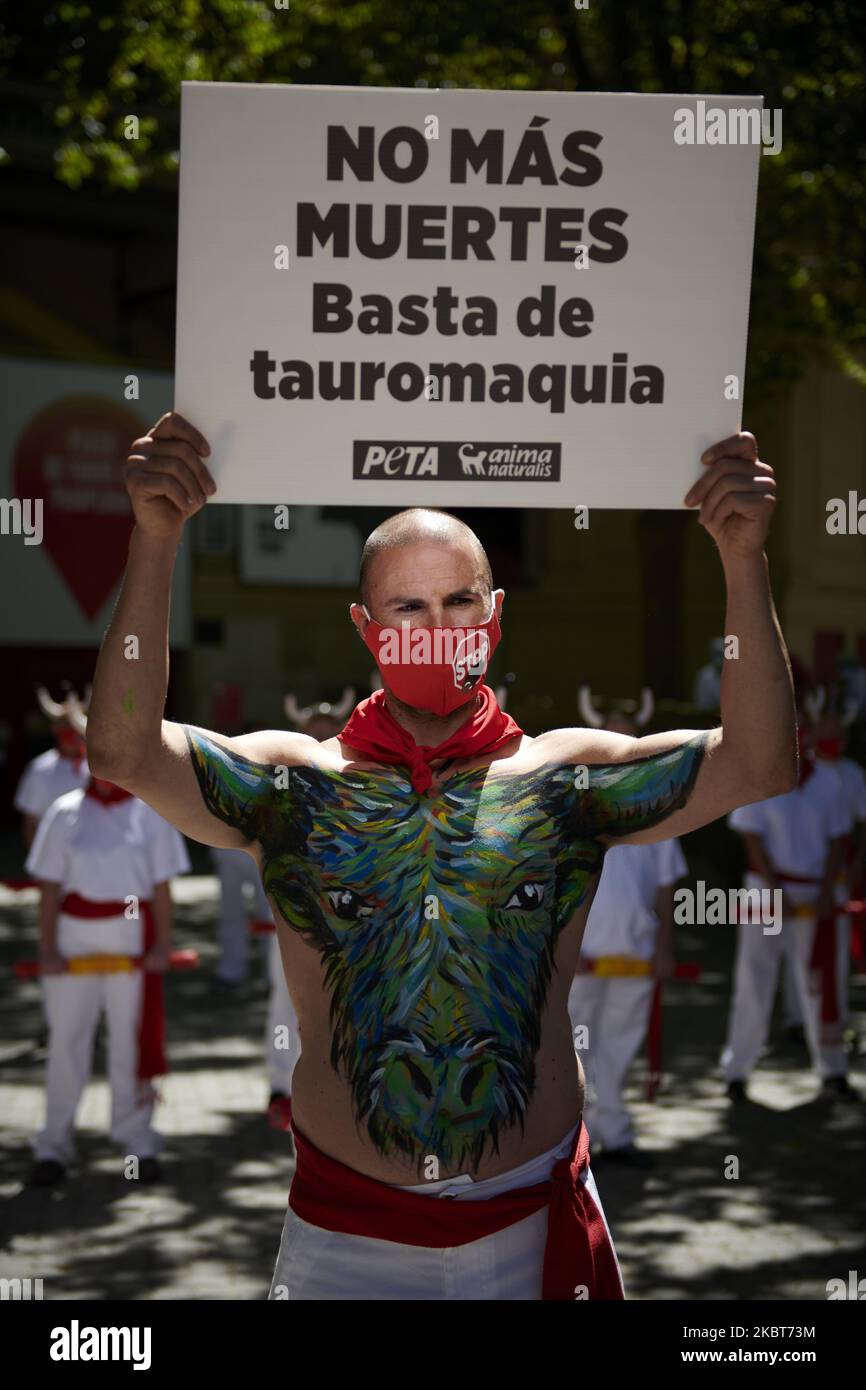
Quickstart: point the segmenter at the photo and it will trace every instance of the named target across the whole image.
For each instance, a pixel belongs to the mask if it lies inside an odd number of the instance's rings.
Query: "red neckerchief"
[[[382,763],[408,766],[413,789],[420,794],[428,790],[434,780],[429,764],[435,760],[467,757],[495,751],[523,731],[512,718],[501,710],[492,689],[485,684],[479,688],[477,703],[471,718],[452,735],[437,746],[418,745],[407,731],[399,725],[387,709],[383,688],[357,706],[338,736],[343,742]]]
[[[79,772],[83,758],[83,754],[78,755],[66,753],[59,745],[55,745],[60,757],[73,763],[77,774]]]
[[[94,799],[105,805],[117,803],[130,798],[133,794],[116,785],[112,784],[112,789],[109,794],[104,795],[96,789],[92,775],[88,782],[85,795]]]
[[[815,761],[814,757],[807,753],[801,753],[799,761],[799,773],[798,788],[803,787],[815,770]]]

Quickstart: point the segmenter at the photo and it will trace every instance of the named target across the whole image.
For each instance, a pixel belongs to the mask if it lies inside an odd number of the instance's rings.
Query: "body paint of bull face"
[[[573,766],[549,766],[528,774],[494,775],[486,768],[457,772],[432,796],[419,796],[398,769],[333,771],[293,766],[285,789],[276,789],[275,769],[237,756],[190,728],[187,739],[208,809],[263,846],[263,882],[286,923],[319,949],[331,995],[332,1064],[350,1084],[357,1118],[382,1154],[403,1153],[418,1166],[432,1153],[445,1165],[477,1169],[486,1148],[495,1153],[502,1133],[523,1121],[534,1092],[540,1026],[558,936],[592,887],[603,860],[602,833],[623,834],[654,823],[683,803],[696,777],[704,739],[635,763],[590,768],[589,788],[576,791]]]

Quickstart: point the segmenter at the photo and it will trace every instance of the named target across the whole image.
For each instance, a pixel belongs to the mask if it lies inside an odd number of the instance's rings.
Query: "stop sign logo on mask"
[[[14,449],[13,472],[15,496],[43,501],[43,545],[88,620],[94,620],[119,581],[124,569],[133,519],[124,481],[125,461],[133,440],[146,432],[148,427],[134,411],[99,396],[68,396],[35,413],[21,433]]]
[[[464,691],[470,690],[479,681],[486,671],[490,648],[489,638],[484,630],[470,630],[457,642],[453,661],[454,679],[456,687]]]

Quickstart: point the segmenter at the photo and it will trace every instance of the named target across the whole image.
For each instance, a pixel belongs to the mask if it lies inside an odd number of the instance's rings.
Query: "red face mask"
[[[815,752],[822,758],[829,760],[837,760],[842,754],[841,740],[837,737],[831,737],[815,740]]]
[[[58,750],[63,757],[71,759],[80,760],[84,754],[84,742],[76,730],[68,727],[62,727],[55,730],[55,741]]]
[[[470,627],[413,627],[405,620],[399,628],[384,627],[371,618],[362,638],[376,661],[384,684],[400,700],[413,708],[444,717],[468,702],[482,683],[491,658],[502,637],[493,600],[490,617],[483,625]]]

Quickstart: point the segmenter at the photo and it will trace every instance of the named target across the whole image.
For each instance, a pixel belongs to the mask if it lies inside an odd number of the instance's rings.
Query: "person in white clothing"
[[[106,1013],[108,1033],[108,1073],[111,1092],[111,1136],[126,1156],[138,1159],[136,1177],[152,1182],[161,1176],[156,1156],[163,1140],[150,1124],[155,1098],[152,1077],[165,1071],[160,976],[169,964],[171,925],[170,878],[191,868],[180,833],[142,801],[105,780],[90,778],[88,786],[68,792],[53,803],[40,823],[26,865],[39,881],[42,890],[39,920],[41,973],[50,1032],[46,1079],[46,1118],[34,1141],[35,1161],[30,1177],[31,1186],[50,1186],[64,1179],[74,1152],[74,1121],[81,1095],[91,1073],[93,1040],[100,1013]],[[98,962],[91,959],[85,972],[83,957],[138,957],[142,968],[92,969]]]
[[[271,915],[260,877],[248,854],[244,850],[211,846],[209,852],[220,883],[220,904],[217,922],[217,938],[220,949],[220,959],[215,973],[216,983],[226,992],[235,991],[247,977],[249,949],[249,910],[245,895],[246,886],[253,891],[252,909],[255,920],[265,920]]]
[[[569,996],[569,1013],[575,1033],[575,1045],[585,1065],[589,1091],[585,1117],[591,1140],[602,1145],[602,1158],[646,1166],[646,1158],[634,1143],[634,1128],[622,1095],[628,1071],[646,1036],[654,988],[659,979],[669,978],[673,969],[673,931],[674,887],[688,869],[677,839],[646,845],[615,846],[606,852],[601,878],[582,943],[580,963]],[[591,963],[605,957],[620,957],[629,962],[647,962],[648,972],[631,976],[591,974]]]
[[[709,644],[709,661],[697,672],[694,685],[694,703],[699,709],[714,712],[720,708],[721,675],[724,659],[725,640],[722,636],[711,640]]]
[[[852,830],[845,847],[845,861],[837,883],[837,904],[842,905],[851,899],[863,896],[866,876],[866,772],[860,764],[847,756],[847,728],[856,714],[856,707],[850,703],[843,712],[826,714],[816,722],[812,732],[814,748],[819,762],[836,773],[852,820]],[[843,1032],[848,1022],[848,995],[850,974],[852,919],[850,915],[841,914],[836,917],[836,955],[837,991]]]
[[[85,785],[89,774],[85,753],[85,739],[69,720],[69,698],[61,702],[54,701],[45,687],[37,685],[36,694],[41,711],[50,722],[56,746],[42,753],[26,765],[16,788],[13,804],[22,817],[21,831],[27,850],[31,847],[40,818],[54,801],[66,792]]]
[[[862,895],[866,868],[866,772],[861,765],[845,755],[847,748],[847,729],[857,715],[856,701],[846,700],[840,712],[837,707],[826,709],[826,689],[820,685],[816,691],[807,693],[803,701],[804,711],[810,722],[809,738],[817,759],[839,776],[842,794],[854,824],[845,846],[845,860],[837,885],[838,905]],[[837,947],[837,990],[843,1026],[847,1021],[847,1000],[850,969],[852,919],[845,914],[836,917]],[[783,1028],[789,1037],[805,1041],[802,1015],[790,960],[786,958],[783,967]]]
[[[37,684],[35,691],[40,710],[50,724],[55,740],[55,748],[47,750],[29,762],[24,769],[15,792],[13,804],[21,816],[21,834],[26,850],[30,850],[40,820],[55,800],[66,792],[86,785],[89,776],[84,735],[70,721],[71,702],[79,703],[71,687],[62,702],[54,701],[46,687]],[[40,1052],[47,1044],[47,1029],[43,1029],[35,1043]],[[85,709],[90,696],[89,686],[80,708]]]
[[[828,1094],[848,1099],[860,1099],[847,1080],[848,1063],[843,1043],[838,1001],[821,985],[829,982],[821,967],[824,955],[835,952],[836,881],[842,864],[845,839],[851,827],[851,817],[834,771],[815,759],[803,728],[799,736],[801,769],[799,787],[782,795],[736,809],[727,821],[744,839],[749,865],[743,884],[748,889],[782,890],[782,922],[743,921],[739,925],[733,996],[726,1044],[720,1059],[730,1100],[746,1100],[746,1083],[766,1043],[781,961],[786,955],[791,963],[812,1064]]]
[[[633,1124],[622,1097],[627,1074],[646,1036],[655,982],[673,974],[673,887],[688,869],[677,839],[650,844],[615,846],[607,850],[599,885],[590,911],[568,1004],[576,1046],[586,1071],[588,1090],[585,1118],[592,1143],[601,1145],[601,1159],[648,1167],[649,1157],[635,1145]],[[622,710],[611,711],[603,727],[632,736],[648,723],[653,711],[652,691],[643,690],[640,705],[633,716]],[[594,961],[621,957],[620,969],[639,969],[646,962],[646,973],[609,975],[592,973]],[[578,705],[586,722],[602,724],[586,686],[579,693]]]

